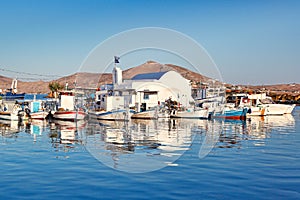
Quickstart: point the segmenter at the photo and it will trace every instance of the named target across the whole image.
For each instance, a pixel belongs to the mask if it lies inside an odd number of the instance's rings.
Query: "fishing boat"
[[[128,121],[131,117],[133,115],[134,111],[130,109],[114,109],[110,111],[89,111],[88,113],[90,118],[91,117],[92,119],[105,120],[123,120]]]
[[[144,111],[134,113],[131,117],[133,119],[158,119],[159,115],[158,117],[158,110],[156,109],[152,109]]]
[[[213,112],[211,117],[214,118],[222,118],[226,119],[241,120],[246,120],[246,116],[248,109],[249,108],[236,108],[227,106],[226,105],[222,111]]]
[[[77,120],[82,120],[85,118],[86,114],[83,109],[77,108],[76,109],[75,102],[75,92],[72,90],[66,90],[68,91],[64,91],[60,92],[59,99],[60,97],[59,102],[60,104],[58,110],[54,112],[53,116],[55,119],[66,120],[76,121]]]
[[[207,109],[198,108],[196,109],[189,109],[182,111],[173,111],[175,112],[171,113],[170,118],[179,118],[196,119],[208,119],[209,117],[209,110]]]
[[[122,120],[129,121],[132,115],[135,111],[129,108],[129,107],[125,105],[125,98],[124,96],[116,95],[112,85],[104,85],[103,84],[102,89],[97,90],[95,94],[96,97],[94,105],[92,106],[93,108],[88,111],[88,114],[91,119],[106,120]]]
[[[75,120],[83,120],[85,118],[86,114],[83,110],[58,110],[57,112],[56,110],[53,116],[55,119],[66,120],[70,120],[74,121]]]
[[[249,109],[247,113],[247,116],[266,116],[266,108],[262,106],[252,106],[247,109]]]
[[[265,107],[266,105],[266,114],[269,115],[276,115],[291,114],[296,105],[295,104],[293,105],[281,104],[271,103],[267,103],[264,101],[263,100]]]
[[[296,105],[294,104],[291,105],[287,104],[278,104],[273,101],[271,97],[267,96],[266,93],[263,93],[259,94],[247,94],[246,98],[243,98],[245,99],[241,101],[241,104],[246,104],[243,102],[247,99],[249,99],[251,103],[252,106],[257,107],[265,108],[264,115],[276,115],[291,114],[294,109]],[[251,107],[251,111],[253,112],[253,107]]]
[[[241,96],[239,100],[240,101],[239,106],[242,107],[247,107],[248,109],[247,116],[266,116],[267,112],[266,111],[266,106],[261,104],[256,104],[254,100],[250,98],[248,97],[250,96],[244,95],[246,96]]]
[[[6,89],[5,93],[2,93],[2,89],[1,88],[0,95],[2,98],[3,99],[9,101],[19,100],[23,100],[25,96],[25,93],[16,93],[18,92],[17,89],[17,83],[18,83],[17,79],[13,79],[12,81],[11,88]]]
[[[32,119],[43,120],[48,116],[49,112],[45,111],[39,111],[31,113],[30,114],[30,118]]]
[[[7,120],[9,120],[18,121],[20,117],[21,112],[23,112],[21,106],[18,104],[10,102],[5,102],[0,105],[0,119]]]
[[[49,112],[50,111],[45,110],[45,109],[42,104],[44,103],[41,101],[32,101],[30,104],[30,109],[28,114],[30,118],[30,119],[34,119],[43,120],[48,116]]]

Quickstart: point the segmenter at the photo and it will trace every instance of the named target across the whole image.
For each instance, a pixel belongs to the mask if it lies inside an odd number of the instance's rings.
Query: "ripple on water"
[[[255,119],[245,122],[207,121],[175,122],[176,128],[172,131],[165,127],[168,123],[161,122],[155,126],[158,130],[154,129],[154,124],[144,122],[140,125],[133,125],[135,142],[131,143],[133,148],[128,148],[128,144],[121,141],[107,141],[110,139],[127,138],[122,135],[114,135],[113,131],[109,133],[111,138],[106,138],[105,128],[98,125],[80,130],[75,134],[77,141],[60,141],[60,130],[57,126],[56,135],[52,134],[53,138],[48,137],[52,131],[49,126],[44,127],[43,132],[36,136],[24,131],[7,137],[0,135],[0,164],[2,172],[0,174],[0,199],[7,199],[100,199],[216,199],[299,199],[300,171],[300,151],[298,147],[300,140],[300,115],[295,114],[292,118],[289,116],[264,119]],[[165,167],[145,173],[131,173],[115,170],[114,166],[108,166],[92,155],[87,147],[92,148],[98,156],[104,156],[112,161],[114,157],[119,165],[120,159],[124,159],[124,163],[139,155],[158,159],[163,158],[177,158],[173,160],[162,160]],[[219,130],[221,134],[215,146],[206,157],[199,159],[199,152],[203,143],[209,139],[213,142],[216,137],[211,137],[212,128],[224,128]],[[137,163],[135,167],[144,166]],[[147,130],[151,130],[148,134]]]

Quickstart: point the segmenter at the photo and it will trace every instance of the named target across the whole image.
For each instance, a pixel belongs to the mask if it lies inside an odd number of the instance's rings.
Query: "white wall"
[[[109,96],[105,97],[105,110],[110,111],[110,110],[119,109],[123,109],[124,107],[124,97],[120,96]]]
[[[122,72],[121,68],[117,67],[114,67],[112,74],[113,74],[113,84],[116,85],[116,84],[118,85],[122,84]]]
[[[61,95],[61,108],[64,108],[66,110],[74,110],[74,98],[76,97],[72,96]]]
[[[133,88],[135,88],[137,92],[136,97],[136,102],[141,103],[147,103],[147,108],[156,106],[158,103],[158,101],[163,102],[169,98],[169,97],[173,97],[177,94],[167,86],[157,81],[153,81],[151,82],[133,82]],[[157,95],[154,94],[150,95],[148,100],[146,100],[142,97],[144,97],[144,93],[138,91],[158,91]]]
[[[176,93],[176,96],[173,96],[174,100],[180,101],[182,105],[188,107],[190,101],[193,101],[191,94],[191,88],[190,81],[181,76],[180,74],[174,71],[169,71],[161,77],[160,81],[170,89],[174,93]]]
[[[189,80],[188,80],[183,77],[178,73],[174,71],[169,71],[164,74],[159,80],[125,80],[122,84],[115,87],[115,88],[120,89],[136,89],[137,94],[132,96],[132,103],[129,105],[134,107],[136,102],[140,104],[143,103],[147,103],[147,108],[156,106],[158,103],[158,101],[163,102],[171,97],[173,98],[171,99],[180,102],[184,106],[189,107],[189,102],[193,101],[191,94],[191,88]],[[143,93],[137,92],[145,90],[154,91],[158,91],[158,95],[150,95],[148,100],[143,99]]]

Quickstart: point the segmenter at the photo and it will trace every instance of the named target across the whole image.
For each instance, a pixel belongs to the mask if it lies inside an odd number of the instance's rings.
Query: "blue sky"
[[[300,1],[253,0],[237,1],[231,0],[193,1],[155,0],[151,1],[145,0],[24,0],[17,1],[13,0],[0,0],[0,74],[21,77],[25,77],[23,73],[16,74],[6,70],[47,75],[68,75],[77,72],[81,64],[92,49],[111,36],[130,29],[145,27],[161,27],[176,30],[192,38],[204,47],[216,64],[225,82],[236,84],[266,84],[299,82],[300,69],[299,65],[300,39]],[[137,61],[137,66],[142,61]],[[153,60],[150,55],[149,59]]]

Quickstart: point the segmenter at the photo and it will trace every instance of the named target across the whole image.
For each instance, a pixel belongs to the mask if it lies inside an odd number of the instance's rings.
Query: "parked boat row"
[[[28,102],[22,101],[10,101],[2,100],[0,107],[0,119],[9,120],[44,119],[50,116],[55,119],[72,121],[83,120],[88,116],[93,119],[104,120],[116,120],[127,121],[133,119],[183,118],[190,119],[205,119],[216,118],[245,120],[247,116],[282,115],[293,111],[295,105],[291,105],[275,104],[270,97],[265,94],[241,94],[233,95],[226,99],[226,91],[224,86],[215,82],[212,85],[206,84],[196,88],[192,87],[190,80],[185,79],[181,74],[175,71],[163,71],[151,73],[138,74],[129,79],[123,80],[121,69],[116,62],[113,71],[113,83],[101,85],[93,92],[93,99],[81,90],[81,94],[77,89],[60,91],[59,98],[49,102],[35,99]],[[16,82],[13,82],[11,90],[16,92]]]
[[[247,116],[257,116],[276,115],[291,114],[294,109],[296,105],[294,104],[290,105],[286,104],[277,104],[273,102],[271,97],[268,97],[266,93],[262,93],[260,94],[238,94],[230,96],[229,101],[232,106],[239,107],[244,107],[248,108],[248,111]]]
[[[86,117],[87,113],[80,107],[76,108],[76,96],[73,90],[67,91],[61,91],[58,99],[50,100],[52,101],[38,99],[28,100],[10,99],[9,101],[5,100],[0,100],[0,119],[7,120],[19,121],[32,120],[43,120],[50,117],[55,119],[64,120],[72,120],[70,121],[82,120]]]

